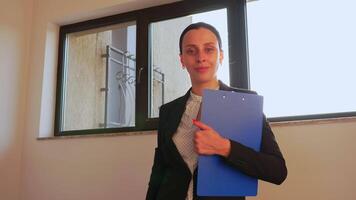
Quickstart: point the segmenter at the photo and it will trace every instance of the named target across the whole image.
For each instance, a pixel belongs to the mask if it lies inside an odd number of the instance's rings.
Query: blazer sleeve
[[[276,184],[280,184],[286,179],[287,175],[287,170],[284,158],[275,139],[275,137],[264,115],[263,124],[263,131],[262,135],[260,152],[257,152],[251,148],[245,146],[237,142],[230,140],[231,146],[230,153],[226,160],[229,163],[243,172],[248,175],[269,182]]]
[[[155,148],[154,161],[151,172],[148,189],[146,196],[146,200],[153,200],[157,198],[157,194],[159,189],[166,170],[166,165],[161,151],[162,139],[162,129],[163,119],[165,119],[163,116],[164,112],[162,111],[164,107],[161,107],[159,113],[159,122],[158,126],[157,143],[157,147]]]

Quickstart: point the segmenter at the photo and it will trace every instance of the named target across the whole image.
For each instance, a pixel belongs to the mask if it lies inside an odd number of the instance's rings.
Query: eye
[[[215,52],[215,48],[211,47],[208,47],[204,50],[208,53],[212,53]]]
[[[194,55],[196,51],[194,51],[196,50],[192,48],[188,48],[188,50],[187,48],[185,52],[189,55]]]

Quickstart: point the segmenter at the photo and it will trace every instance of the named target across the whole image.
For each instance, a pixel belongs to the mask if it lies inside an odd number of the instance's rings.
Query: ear
[[[184,69],[184,67],[185,66],[182,54],[179,54],[181,64]]]
[[[221,66],[224,58],[224,53],[222,49],[220,49],[219,62]]]

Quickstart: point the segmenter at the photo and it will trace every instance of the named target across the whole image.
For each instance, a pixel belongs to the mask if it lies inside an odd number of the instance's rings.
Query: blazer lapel
[[[178,164],[184,166],[189,172],[189,169],[179,152],[173,140],[173,136],[177,129],[180,123],[182,116],[185,111],[185,109],[186,103],[190,95],[190,93],[191,89],[189,89],[187,93],[183,96],[180,98],[176,100],[175,104],[172,105],[169,110],[168,117],[165,134],[165,139],[167,146],[167,147],[172,154],[174,154],[172,157]]]

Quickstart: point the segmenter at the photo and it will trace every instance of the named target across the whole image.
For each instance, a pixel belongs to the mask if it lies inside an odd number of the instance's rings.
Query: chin
[[[216,80],[216,77],[211,76],[207,76],[205,77],[198,77],[194,79],[195,81],[195,83],[206,83]]]

